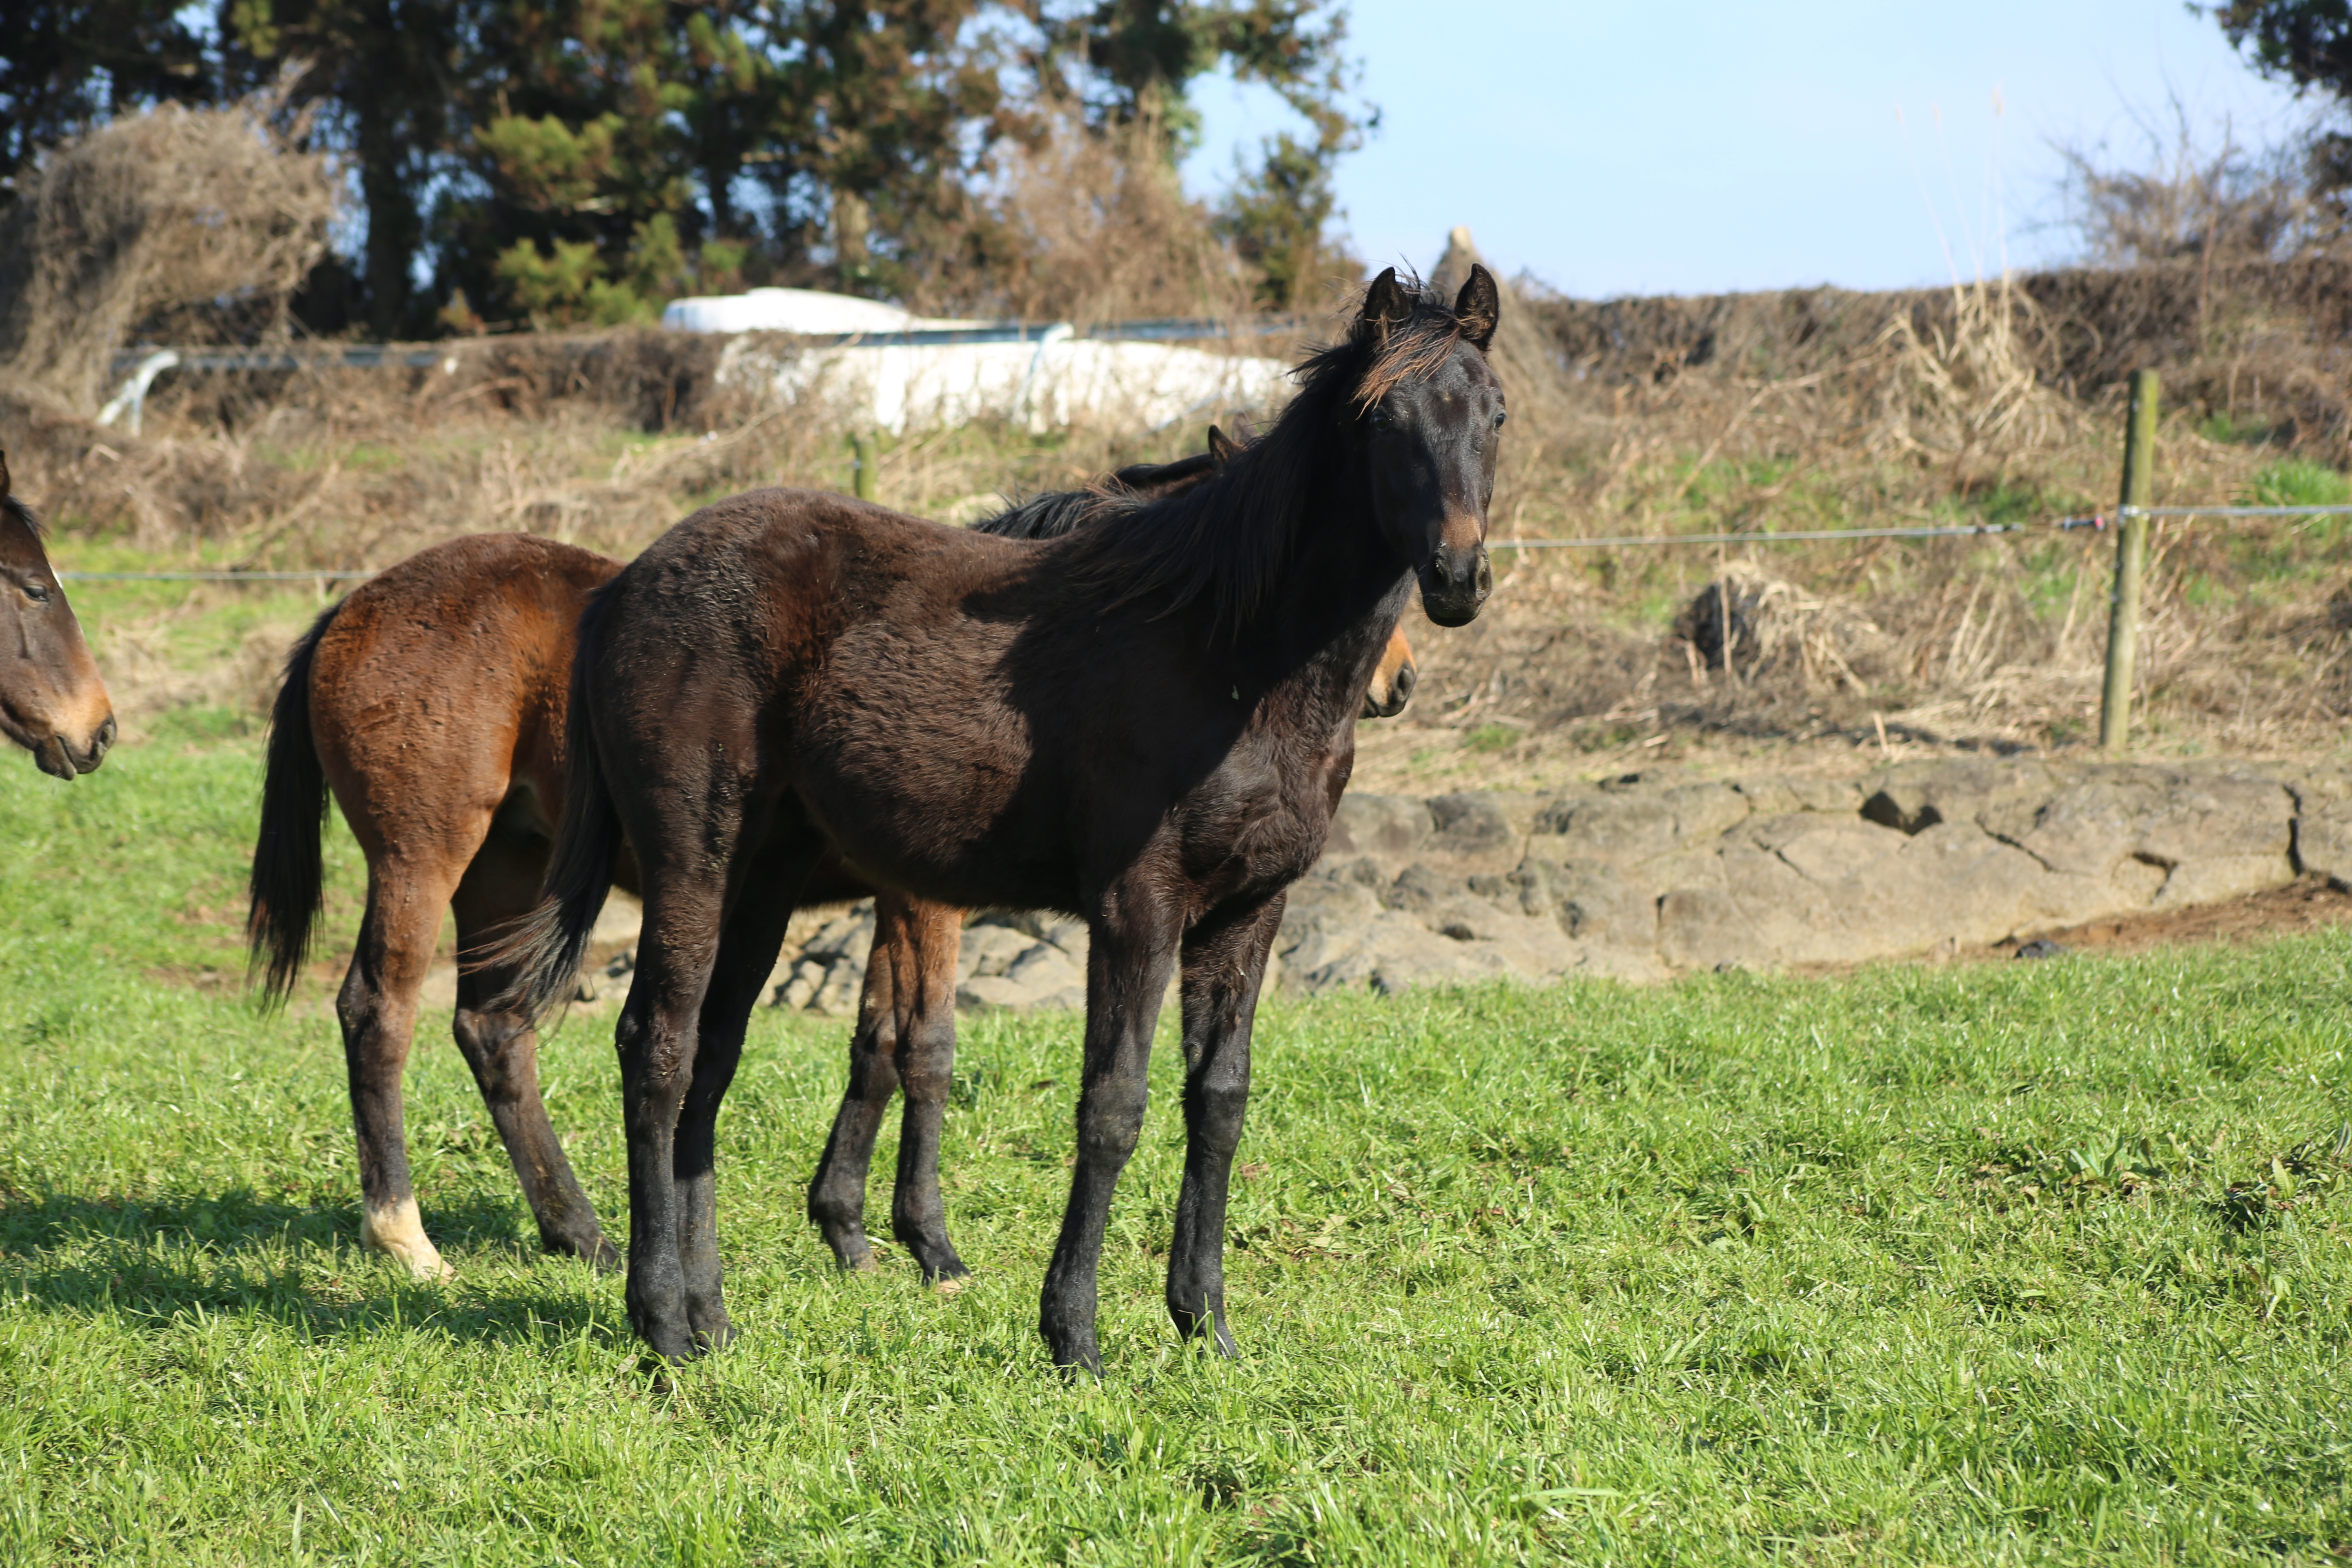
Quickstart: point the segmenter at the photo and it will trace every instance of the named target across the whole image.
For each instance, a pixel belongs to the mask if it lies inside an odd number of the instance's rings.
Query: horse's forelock
[[[1463,338],[1464,325],[1440,294],[1416,283],[1414,307],[1404,321],[1388,326],[1359,317],[1350,338],[1370,353],[1356,386],[1352,402],[1359,412],[1368,410],[1400,386],[1433,376],[1445,363]]]

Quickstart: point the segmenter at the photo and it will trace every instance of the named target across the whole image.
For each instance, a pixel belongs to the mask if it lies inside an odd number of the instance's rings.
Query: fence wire
[[[2028,523],[1960,525],[1697,533],[1669,535],[1487,540],[1489,550],[1605,549],[1816,542],[1871,540],[1904,540],[2021,534],[2033,531]],[[2298,506],[2216,506],[2119,507],[2115,513],[2061,518],[2053,524],[2059,531],[2105,530],[2121,518],[2273,518],[2352,514],[2352,504]],[[353,581],[374,575],[378,568],[299,571],[58,572],[59,580],[70,582],[241,582],[262,583]]]

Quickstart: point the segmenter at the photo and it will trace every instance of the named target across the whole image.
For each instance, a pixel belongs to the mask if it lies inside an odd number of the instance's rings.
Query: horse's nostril
[[[1407,664],[1399,669],[1392,679],[1391,700],[1399,710],[1409,700],[1418,680],[1414,667]]]
[[[94,750],[101,754],[112,746],[118,735],[118,723],[115,716],[110,713],[99,728],[95,740]]]

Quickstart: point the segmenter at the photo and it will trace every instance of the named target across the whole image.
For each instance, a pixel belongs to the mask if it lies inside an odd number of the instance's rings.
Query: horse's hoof
[[[1082,1340],[1075,1338],[1064,1342],[1049,1337],[1049,1346],[1055,1367],[1072,1381],[1100,1381],[1103,1376],[1103,1363],[1097,1345],[1090,1333]]]
[[[362,1247],[385,1254],[405,1265],[414,1279],[427,1283],[444,1283],[455,1278],[455,1272],[425,1234],[416,1203],[411,1197],[376,1210],[362,1206],[359,1228]]]
[[[704,1348],[691,1329],[682,1324],[674,1326],[654,1322],[634,1310],[630,1313],[631,1328],[652,1356],[674,1367],[683,1367],[704,1354]]]

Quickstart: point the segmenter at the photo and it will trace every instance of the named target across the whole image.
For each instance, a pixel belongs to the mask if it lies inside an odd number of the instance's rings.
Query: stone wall
[[[1425,798],[1353,794],[1342,801],[1323,860],[1293,889],[1276,952],[1272,986],[1294,994],[1356,985],[1383,990],[1507,975],[1539,982],[1579,973],[1650,982],[1691,969],[1855,963],[1951,953],[2107,917],[2223,900],[2316,873],[2352,882],[2352,773],[2231,762],[2145,764],[1971,760],[1900,764],[1853,781],[1777,778],[1702,783],[1638,774],[1547,794],[1468,793]],[[1086,926],[1065,917],[981,914],[966,931],[958,1004],[971,1009],[1084,1005]],[[870,910],[857,908],[799,936],[779,965],[772,994],[780,1005],[852,1014],[873,929]]]

